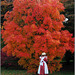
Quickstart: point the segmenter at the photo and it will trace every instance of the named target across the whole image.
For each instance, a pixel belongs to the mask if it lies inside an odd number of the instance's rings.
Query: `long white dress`
[[[38,70],[38,74],[48,74],[49,72],[48,71],[48,67],[46,62],[47,58],[47,56],[41,56],[40,58],[40,62]]]

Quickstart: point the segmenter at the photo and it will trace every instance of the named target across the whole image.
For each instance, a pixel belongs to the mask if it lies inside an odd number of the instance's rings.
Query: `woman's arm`
[[[48,65],[48,60],[46,56],[44,59],[44,60]]]

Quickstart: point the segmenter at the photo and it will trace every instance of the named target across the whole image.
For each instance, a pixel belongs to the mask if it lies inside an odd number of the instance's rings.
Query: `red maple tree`
[[[8,11],[5,15],[5,17],[6,21],[2,24],[4,25],[4,29],[2,31],[2,38],[3,38],[6,45],[3,49],[2,47],[2,51],[7,53],[8,56],[12,55],[17,57],[21,59],[18,61],[19,65],[21,65],[30,72],[37,72],[38,67],[39,63],[39,56],[40,56],[42,52],[46,52],[48,57],[48,67],[51,74],[54,71],[59,71],[62,66],[62,64],[60,64],[60,62],[62,59],[66,51],[67,50],[71,50],[69,51],[74,52],[74,38],[72,38],[72,34],[68,33],[70,32],[66,30],[61,30],[62,26],[63,28],[64,26],[62,22],[63,22],[65,18],[63,14],[60,14],[60,12],[64,11],[64,7],[62,3],[58,0],[14,0],[13,5],[14,6],[12,11],[10,12]],[[55,58],[59,58],[58,60]]]

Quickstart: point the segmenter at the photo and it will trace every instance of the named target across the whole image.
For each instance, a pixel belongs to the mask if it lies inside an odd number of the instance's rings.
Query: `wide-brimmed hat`
[[[46,55],[46,53],[44,52],[40,55]]]

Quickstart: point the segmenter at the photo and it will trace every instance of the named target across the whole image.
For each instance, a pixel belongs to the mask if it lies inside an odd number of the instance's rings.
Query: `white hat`
[[[44,53],[43,51],[42,55],[46,55],[45,51]]]

